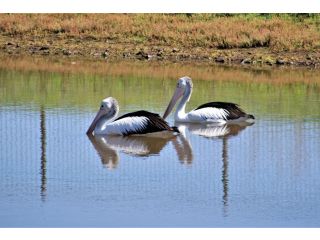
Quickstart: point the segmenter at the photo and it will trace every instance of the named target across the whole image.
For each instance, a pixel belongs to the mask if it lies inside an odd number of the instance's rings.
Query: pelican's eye
[[[105,106],[101,105],[101,109],[102,108]]]

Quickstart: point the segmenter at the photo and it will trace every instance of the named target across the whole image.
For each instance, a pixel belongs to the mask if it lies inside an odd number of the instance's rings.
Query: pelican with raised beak
[[[164,119],[169,115],[172,110],[179,99],[181,99],[176,110],[174,118],[176,122],[197,123],[201,123],[214,122],[218,123],[239,122],[243,121],[252,122],[254,121],[254,116],[250,114],[245,113],[237,104],[226,102],[211,102],[203,104],[188,113],[185,112],[186,103],[188,102],[191,96],[193,86],[192,79],[186,76],[179,79],[177,85],[175,92],[163,116]]]

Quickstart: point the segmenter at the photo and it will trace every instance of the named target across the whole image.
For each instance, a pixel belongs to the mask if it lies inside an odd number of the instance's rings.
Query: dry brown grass
[[[257,18],[246,18],[242,16],[222,17],[210,17],[210,15],[200,14],[196,14],[189,17],[185,15],[159,14],[0,14],[0,35],[24,38],[29,37],[40,38],[46,36],[54,36],[57,38],[70,38],[89,39],[103,41],[109,41],[117,43],[142,43],[148,45],[161,45],[189,47],[202,47],[223,49],[230,48],[268,47],[274,51],[310,50],[320,48],[320,33],[317,28],[317,24],[310,24],[310,22],[297,22],[277,16],[274,16],[269,19]]]

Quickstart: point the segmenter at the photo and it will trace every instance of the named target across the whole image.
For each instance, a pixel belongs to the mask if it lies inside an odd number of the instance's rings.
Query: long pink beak
[[[181,88],[177,88],[170,102],[169,103],[169,104],[163,116],[163,119],[165,119],[171,112],[176,103],[179,99],[179,98],[183,96],[184,91],[185,90]]]
[[[102,110],[99,110],[90,126],[86,133],[87,135],[92,134],[97,124],[97,123],[99,120],[104,114]]]

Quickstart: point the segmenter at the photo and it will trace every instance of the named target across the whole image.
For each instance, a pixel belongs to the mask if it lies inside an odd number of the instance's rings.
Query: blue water
[[[233,135],[209,138],[197,134],[188,126],[182,126],[186,134],[170,140],[155,140],[119,139],[107,140],[107,144],[95,142],[86,136],[85,132],[95,113],[94,109],[75,107],[52,107],[42,106],[32,103],[11,103],[2,102],[0,106],[1,145],[0,158],[0,227],[320,227],[320,119],[305,116],[305,121],[298,118],[265,113],[260,115],[256,114],[257,123],[239,130],[233,130]],[[121,149],[131,144],[133,147],[140,146],[144,153],[137,155]],[[149,102],[151,108],[160,111],[159,104],[156,100]],[[128,111],[135,108],[127,105],[122,107]],[[167,120],[173,125],[172,115]],[[306,101],[305,105],[306,109],[310,103]]]

